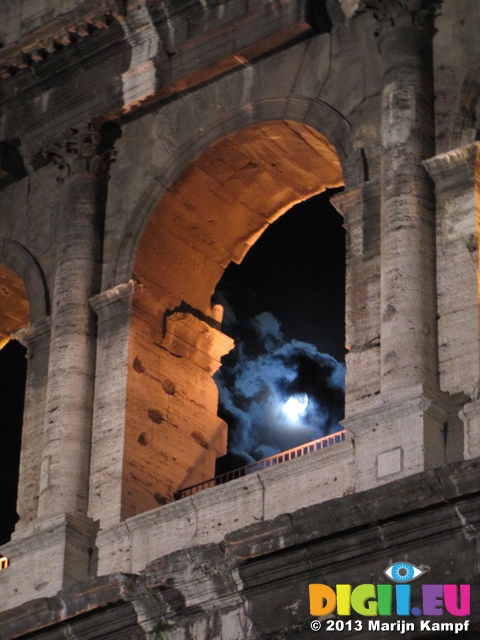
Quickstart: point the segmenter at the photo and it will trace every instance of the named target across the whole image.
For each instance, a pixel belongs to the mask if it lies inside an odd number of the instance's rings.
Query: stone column
[[[383,80],[381,126],[382,132],[381,209],[381,389],[383,393],[420,385],[432,390],[437,389],[435,253],[435,222],[433,186],[422,164],[434,151],[433,80],[431,42],[433,27],[428,10],[436,4],[432,1],[400,2],[396,0],[383,0],[377,3],[377,13],[382,31],[379,42],[383,63]]]
[[[99,291],[103,218],[101,196],[106,192],[101,182],[106,180],[106,173],[101,172],[102,160],[97,151],[101,139],[92,126],[85,131],[72,133],[71,137],[52,151],[60,171],[58,206],[55,240],[57,246],[56,265],[52,303],[52,321],[48,381],[39,508],[39,516],[51,516],[61,513],[83,516],[87,513],[88,487],[95,364],[96,329],[94,316],[88,302],[89,298]]]
[[[377,180],[365,183],[354,189],[337,194],[331,201],[344,218],[347,231],[346,244],[346,314],[345,323],[347,356],[346,361],[345,419],[362,410],[366,399],[371,398],[380,392],[380,186]]]
[[[477,142],[463,148],[450,151],[427,160],[424,164],[435,182],[437,207],[437,264],[439,356],[440,384],[441,390],[449,393],[457,403],[457,413],[460,406],[464,405],[460,415],[463,421],[463,429],[458,429],[456,436],[456,449],[462,451],[466,460],[480,456],[480,402],[478,398],[480,385],[480,332],[479,309],[479,259],[478,248],[480,197],[477,175],[480,164],[480,149]],[[472,400],[469,404],[464,404],[468,397]]]
[[[478,210],[476,191],[476,173],[479,151],[477,142],[464,148],[452,150],[427,160],[424,164],[435,182],[437,209],[437,261],[438,315],[440,386],[442,390],[451,394],[464,393],[472,397],[477,394],[480,383],[480,343],[478,279],[479,268],[478,247]]]
[[[96,377],[91,462],[89,505],[88,515],[95,521],[100,521],[102,531],[121,521],[122,483],[125,436],[126,402],[130,324],[131,297],[134,290],[134,282],[130,281],[98,294],[89,301],[98,318],[98,327]]]
[[[367,398],[350,413],[345,425],[355,434],[356,490],[364,490],[446,463],[446,440],[451,410],[438,388],[436,313],[435,205],[432,183],[422,163],[434,150],[433,83],[431,42],[433,31],[432,13],[436,3],[432,0],[369,0],[362,4],[371,11],[378,22],[379,46],[383,63],[381,130],[382,145],[380,225],[380,393]]]
[[[42,458],[42,449],[39,445],[43,438],[47,381],[50,339],[50,316],[27,328],[17,332],[14,337],[27,349],[27,373],[22,433],[22,440],[17,505],[17,509],[20,519],[15,528],[15,535],[37,518],[40,487],[40,473]]]

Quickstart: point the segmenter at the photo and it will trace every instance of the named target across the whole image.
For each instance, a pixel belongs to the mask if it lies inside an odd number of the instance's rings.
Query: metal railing
[[[205,489],[217,486],[238,478],[243,477],[252,473],[273,467],[279,464],[308,454],[327,447],[345,440],[345,429],[335,433],[282,452],[264,459],[255,462],[205,481],[179,490],[174,495],[176,500],[193,495]]]

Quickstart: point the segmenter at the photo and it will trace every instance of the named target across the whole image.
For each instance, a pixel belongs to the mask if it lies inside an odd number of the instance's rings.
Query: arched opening
[[[228,454],[217,460],[216,473],[218,483],[224,480],[221,476],[237,468],[300,446],[341,430],[340,420],[344,418],[345,324],[345,230],[342,217],[328,201],[337,190],[329,190],[295,206],[266,230],[239,265],[231,263],[218,283],[213,299],[224,306],[222,330],[235,340],[235,348],[222,359],[222,365],[214,376],[219,390],[219,414],[228,423]]]
[[[16,510],[20,455],[26,375],[26,349],[16,341],[10,339],[12,334],[30,323],[29,305],[23,280],[5,265],[0,264],[0,294],[3,302],[0,306],[0,405],[2,446],[0,448],[0,545],[9,540],[18,519]]]
[[[132,297],[127,388],[125,440],[122,487],[122,518],[128,517],[171,501],[179,489],[213,477],[216,459],[226,453],[227,424],[218,417],[218,391],[212,377],[220,365],[221,357],[233,349],[233,341],[221,331],[222,310],[217,306],[211,307],[211,296],[223,272],[231,261],[239,263],[268,226],[297,203],[323,191],[343,184],[342,173],[336,151],[319,132],[306,125],[288,121],[274,121],[240,130],[216,143],[192,163],[167,190],[146,225],[136,255],[134,274],[137,284]]]

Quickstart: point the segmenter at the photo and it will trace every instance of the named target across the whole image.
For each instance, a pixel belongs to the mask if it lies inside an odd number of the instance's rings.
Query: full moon
[[[308,403],[308,398],[306,394],[298,394],[300,395],[291,396],[286,402],[283,407],[284,412],[290,419],[294,420],[298,420],[300,416],[304,413],[307,407]]]

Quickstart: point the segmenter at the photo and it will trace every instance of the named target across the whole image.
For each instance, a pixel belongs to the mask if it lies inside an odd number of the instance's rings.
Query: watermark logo
[[[335,590],[325,584],[310,584],[310,614],[319,618],[328,616],[336,612],[337,617],[349,617],[353,614],[370,618],[385,617],[395,615],[404,617],[421,616],[431,618],[449,614],[456,617],[466,617],[470,615],[470,584],[422,584],[420,595],[415,589],[415,604],[420,606],[412,606],[412,587],[410,583],[425,574],[427,570],[416,566],[408,562],[395,562],[384,570],[384,574],[393,584],[360,584],[354,588],[349,584],[337,584]],[[420,623],[420,631],[451,631],[458,633],[468,629],[469,621],[454,623],[443,623],[423,619]],[[396,630],[402,633],[415,630],[415,624],[404,620],[388,623],[377,620],[369,622],[368,627],[370,631]],[[348,628],[343,621],[328,620],[336,631]],[[317,619],[311,628],[317,630],[321,629],[321,624]],[[355,621],[357,631],[364,627],[361,621]]]
[[[384,570],[384,574],[391,580],[397,583],[403,583],[410,582],[424,574],[425,571],[408,562],[399,562],[391,565],[388,568]]]

